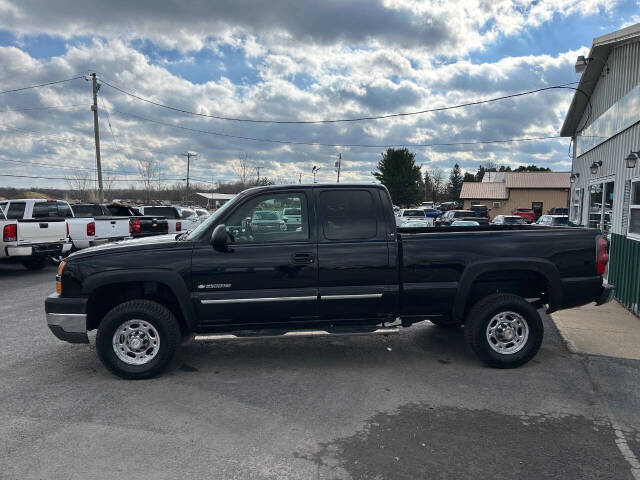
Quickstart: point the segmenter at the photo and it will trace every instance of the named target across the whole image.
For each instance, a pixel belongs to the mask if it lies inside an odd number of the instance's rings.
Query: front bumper
[[[89,343],[86,322],[87,316],[86,311],[87,299],[83,298],[64,298],[53,292],[45,301],[45,308],[47,324],[52,333],[61,340],[71,343]]]
[[[607,303],[611,301],[615,290],[615,286],[606,284],[602,286],[602,290],[600,295],[598,299],[596,301],[596,305],[601,305]]]

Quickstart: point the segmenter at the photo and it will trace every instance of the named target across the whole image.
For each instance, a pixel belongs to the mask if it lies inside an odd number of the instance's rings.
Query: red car
[[[527,223],[531,223],[535,221],[535,214],[533,210],[529,208],[518,208],[512,211],[512,215],[519,216],[524,219]]]

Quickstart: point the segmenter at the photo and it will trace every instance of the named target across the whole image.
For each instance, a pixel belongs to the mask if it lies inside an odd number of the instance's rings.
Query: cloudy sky
[[[579,80],[572,67],[578,54],[585,54],[594,37],[640,21],[639,0],[451,0],[427,1],[405,0],[271,0],[267,2],[240,0],[101,0],[0,0],[0,91],[95,73],[107,83],[155,102],[206,115],[278,121],[341,119],[415,111],[474,101]],[[344,179],[369,181],[384,145],[455,143],[557,135],[572,95],[570,90],[554,90],[486,105],[390,119],[344,123],[298,124],[237,122],[181,113],[140,101],[104,84],[99,93],[100,125],[105,175],[124,187],[132,183],[140,159],[157,158],[167,181],[185,177],[186,163],[182,152],[195,151],[199,155],[192,165],[192,176],[200,181],[233,180],[232,161],[246,154],[263,176],[287,180],[311,180],[311,166],[320,165],[319,181],[335,181],[333,162],[342,153]],[[64,177],[79,172],[95,173],[90,83],[81,78],[56,85],[0,95],[0,174]],[[488,161],[513,165],[536,163],[557,170],[570,170],[567,138],[503,144],[411,147],[421,165],[449,170],[456,162],[469,172]],[[0,178],[0,186],[65,186],[65,180]],[[371,145],[373,147],[306,145],[300,143]]]

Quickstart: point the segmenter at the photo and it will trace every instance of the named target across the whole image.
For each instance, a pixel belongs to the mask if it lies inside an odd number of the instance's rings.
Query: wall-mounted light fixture
[[[578,173],[573,173],[570,177],[570,182],[573,183],[579,178],[580,174]]]
[[[640,156],[640,151],[635,152],[631,151],[629,155],[625,158],[626,166],[628,168],[635,168],[637,164],[637,162]]]
[[[602,165],[602,161],[596,161],[591,164],[590,169],[591,174],[595,175],[596,174],[597,174],[599,169]]]

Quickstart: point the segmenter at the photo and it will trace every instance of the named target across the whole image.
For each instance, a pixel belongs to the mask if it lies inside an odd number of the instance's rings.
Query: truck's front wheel
[[[542,342],[544,331],[543,323],[536,309],[528,302],[521,297],[511,294],[495,294],[484,298],[474,305],[468,314],[465,324],[465,334],[466,340],[471,349],[489,366],[497,368],[515,368],[527,362],[536,355]]]
[[[101,322],[97,332],[96,345],[99,356],[107,368],[120,377],[128,379],[142,379],[152,377],[162,372],[171,361],[180,342],[181,334],[176,318],[168,309],[158,303],[147,300],[132,300],[119,305],[109,311]]]

